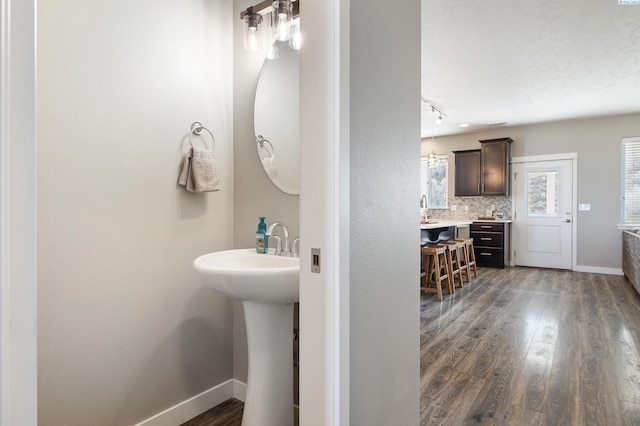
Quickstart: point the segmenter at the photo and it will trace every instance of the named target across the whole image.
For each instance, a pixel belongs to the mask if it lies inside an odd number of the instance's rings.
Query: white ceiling
[[[506,122],[507,126],[585,117],[640,112],[640,5],[619,5],[617,0],[422,0],[422,95],[446,115],[441,125],[434,124],[430,107],[422,103],[422,137],[430,137],[433,129],[436,136],[467,132],[477,132],[492,124]],[[459,127],[463,123],[470,123],[467,129]]]

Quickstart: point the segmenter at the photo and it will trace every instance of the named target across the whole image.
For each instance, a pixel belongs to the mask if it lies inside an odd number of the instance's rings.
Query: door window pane
[[[559,216],[559,170],[537,170],[527,172],[527,203],[528,207],[527,211],[529,216]]]

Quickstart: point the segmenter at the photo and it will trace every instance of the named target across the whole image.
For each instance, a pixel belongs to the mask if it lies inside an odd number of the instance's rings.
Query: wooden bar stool
[[[441,243],[447,247],[447,263],[449,274],[455,287],[456,276],[458,277],[459,283],[459,287],[462,288],[463,284],[462,271],[465,271],[467,276],[467,282],[469,282],[469,276],[468,272],[464,266],[461,252],[465,247],[465,243],[452,240]]]
[[[465,263],[464,268],[466,272],[468,283],[470,279],[471,270],[473,270],[474,278],[478,277],[475,255],[473,243],[473,238],[463,238],[455,240],[464,243],[464,249],[463,258]]]
[[[470,283],[471,279],[470,275],[469,254],[468,250],[467,243],[464,239],[461,238],[453,240],[460,244],[459,248],[460,254],[460,261],[461,279],[463,275],[466,277],[467,283]]]
[[[425,272],[422,276],[422,283],[421,290],[428,292],[435,292],[439,301],[442,301],[442,282],[446,281],[447,289],[451,295],[455,292],[449,276],[446,262],[447,256],[447,248],[443,245],[430,245],[421,248],[421,255],[423,259],[424,268]]]

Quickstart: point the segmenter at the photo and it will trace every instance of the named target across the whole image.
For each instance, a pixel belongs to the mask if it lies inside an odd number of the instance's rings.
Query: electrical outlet
[[[465,211],[468,211],[469,210],[469,206],[467,205],[465,205],[464,208]]]
[[[590,204],[579,204],[579,211],[590,211],[591,207]]]
[[[455,211],[457,210],[457,206],[456,205],[452,205],[450,208],[451,211]]]

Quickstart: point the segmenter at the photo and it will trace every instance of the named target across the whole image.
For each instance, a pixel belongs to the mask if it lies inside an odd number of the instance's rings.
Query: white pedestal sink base
[[[247,391],[242,422],[242,426],[292,426],[294,422],[293,393],[293,303],[285,304],[272,304],[249,301],[243,301],[243,305],[246,324],[248,347],[248,370]]]

